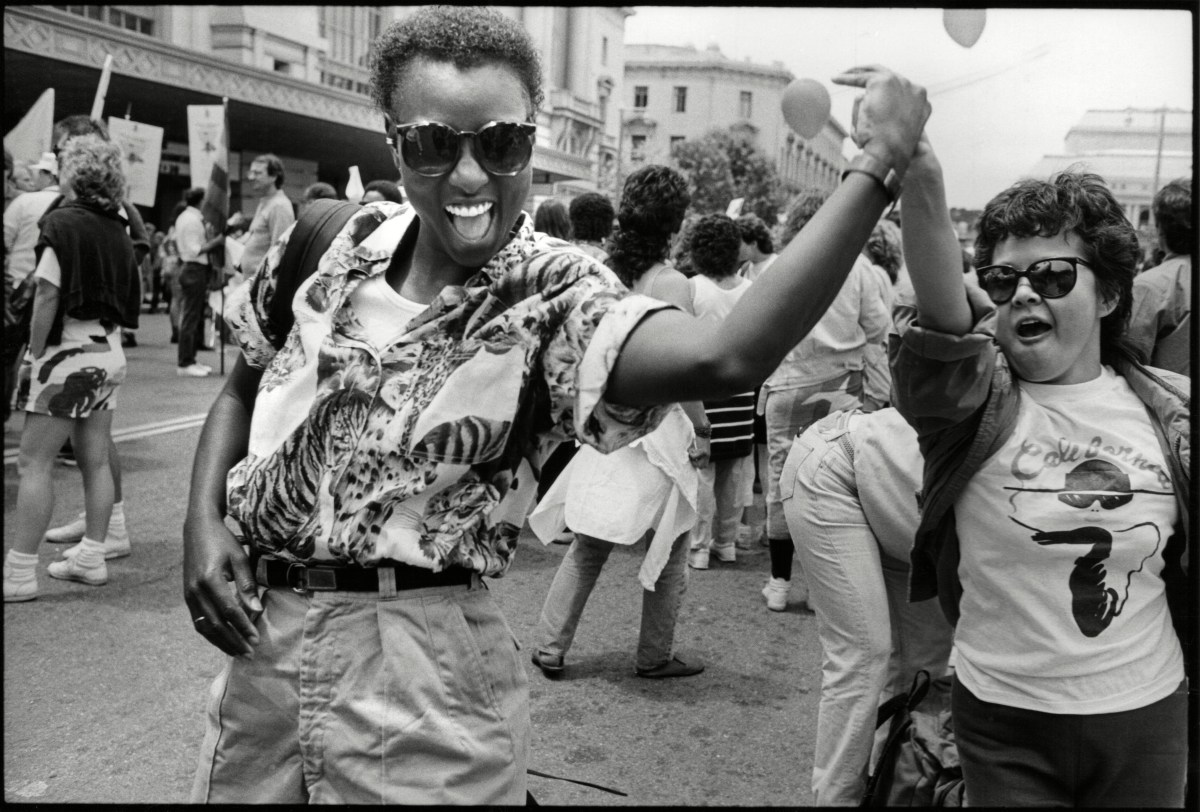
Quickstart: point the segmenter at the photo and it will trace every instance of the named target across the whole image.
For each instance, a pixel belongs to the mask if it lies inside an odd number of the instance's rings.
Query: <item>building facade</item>
[[[1149,223],[1151,202],[1157,189],[1172,179],[1192,176],[1194,141],[1191,110],[1172,109],[1129,109],[1122,110],[1090,110],[1066,134],[1063,153],[1044,156],[1028,173],[1034,177],[1045,177],[1074,165],[1080,165],[1104,178],[1133,224],[1140,226]]]
[[[369,64],[372,42],[390,23],[416,11],[412,6],[6,6],[4,11],[5,79],[5,118],[12,127],[47,88],[55,88],[55,119],[90,111],[106,55],[113,55],[112,73],[103,113],[165,128],[157,201],[142,213],[160,226],[188,188],[208,181],[189,177],[186,106],[229,102],[229,137],[233,206],[253,211],[254,201],[240,199],[240,182],[254,155],[272,151],[284,161],[288,196],[297,201],[307,185],[320,179],[344,191],[352,164],[358,166],[363,183],[379,178],[395,180],[397,174],[383,129],[383,119],[369,98]],[[499,11],[524,24],[544,58],[546,102],[539,114],[531,205],[537,195],[602,188],[615,165],[620,124],[611,100],[622,97],[624,21],[633,10],[614,7],[501,7]]]
[[[837,185],[844,163],[842,152],[847,132],[832,116],[818,136],[808,140],[791,131],[784,120],[780,104],[783,92],[794,76],[779,63],[769,66],[727,58],[715,44],[702,51],[693,47],[630,43],[625,50],[625,93],[621,112],[623,124],[621,163],[627,172],[644,163],[669,163],[673,144],[699,138],[711,130],[728,128],[751,141],[763,155],[774,161],[781,180],[800,187],[829,190]]]

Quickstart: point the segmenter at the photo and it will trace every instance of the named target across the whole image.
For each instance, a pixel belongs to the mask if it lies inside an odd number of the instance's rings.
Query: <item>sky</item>
[[[853,99],[861,90],[835,85],[829,80],[846,68],[861,64],[879,63],[928,88],[933,111],[926,130],[946,174],[948,202],[951,207],[976,208],[1030,170],[1046,154],[1062,154],[1067,131],[1091,109],[1155,108],[1164,105],[1191,111],[1194,101],[1193,20],[1186,11],[1162,9],[988,9],[983,34],[971,48],[963,48],[946,33],[941,8],[637,7],[625,26],[625,42],[706,46],[715,42],[727,57],[765,64],[778,60],[796,77],[818,79],[831,92],[833,116],[849,131]],[[858,150],[847,137],[844,152],[849,158]]]

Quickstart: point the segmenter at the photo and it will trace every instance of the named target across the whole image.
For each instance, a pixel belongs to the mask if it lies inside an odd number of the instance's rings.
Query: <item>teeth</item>
[[[489,211],[492,207],[492,203],[488,202],[483,202],[472,206],[456,205],[449,205],[444,208],[450,214],[457,217],[475,217],[483,214]]]

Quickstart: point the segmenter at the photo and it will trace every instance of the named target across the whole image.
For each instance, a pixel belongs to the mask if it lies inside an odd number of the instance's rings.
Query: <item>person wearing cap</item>
[[[34,180],[34,190],[19,194],[5,210],[3,215],[4,233],[4,303],[7,308],[15,290],[31,275],[36,266],[35,247],[39,233],[38,222],[60,195],[57,179],[57,160],[53,152],[46,152],[38,162],[28,168]],[[4,344],[4,391],[3,416],[6,421],[9,416],[12,398],[15,388],[16,374],[26,337],[6,329]]]

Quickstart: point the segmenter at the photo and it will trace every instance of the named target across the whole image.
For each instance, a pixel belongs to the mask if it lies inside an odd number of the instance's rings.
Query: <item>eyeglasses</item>
[[[1124,505],[1132,501],[1133,495],[1095,492],[1063,492],[1058,494],[1058,500],[1063,503],[1072,507],[1081,509],[1089,507],[1097,501],[1099,501],[1101,509],[1111,510]]]
[[[395,126],[399,152],[405,164],[417,174],[428,177],[438,177],[451,172],[461,158],[463,141],[468,137],[473,139],[473,153],[476,161],[490,174],[501,176],[514,176],[526,168],[531,160],[536,127],[534,123],[507,121],[490,121],[477,131],[460,131],[440,122],[413,123]]]
[[[980,285],[996,305],[1007,303],[1014,296],[1020,277],[1026,277],[1033,290],[1041,297],[1051,299],[1063,297],[1073,289],[1077,280],[1077,265],[1092,267],[1090,263],[1077,257],[1057,257],[1038,260],[1029,265],[1025,271],[1019,271],[1010,265],[991,265],[978,268],[977,274]]]

